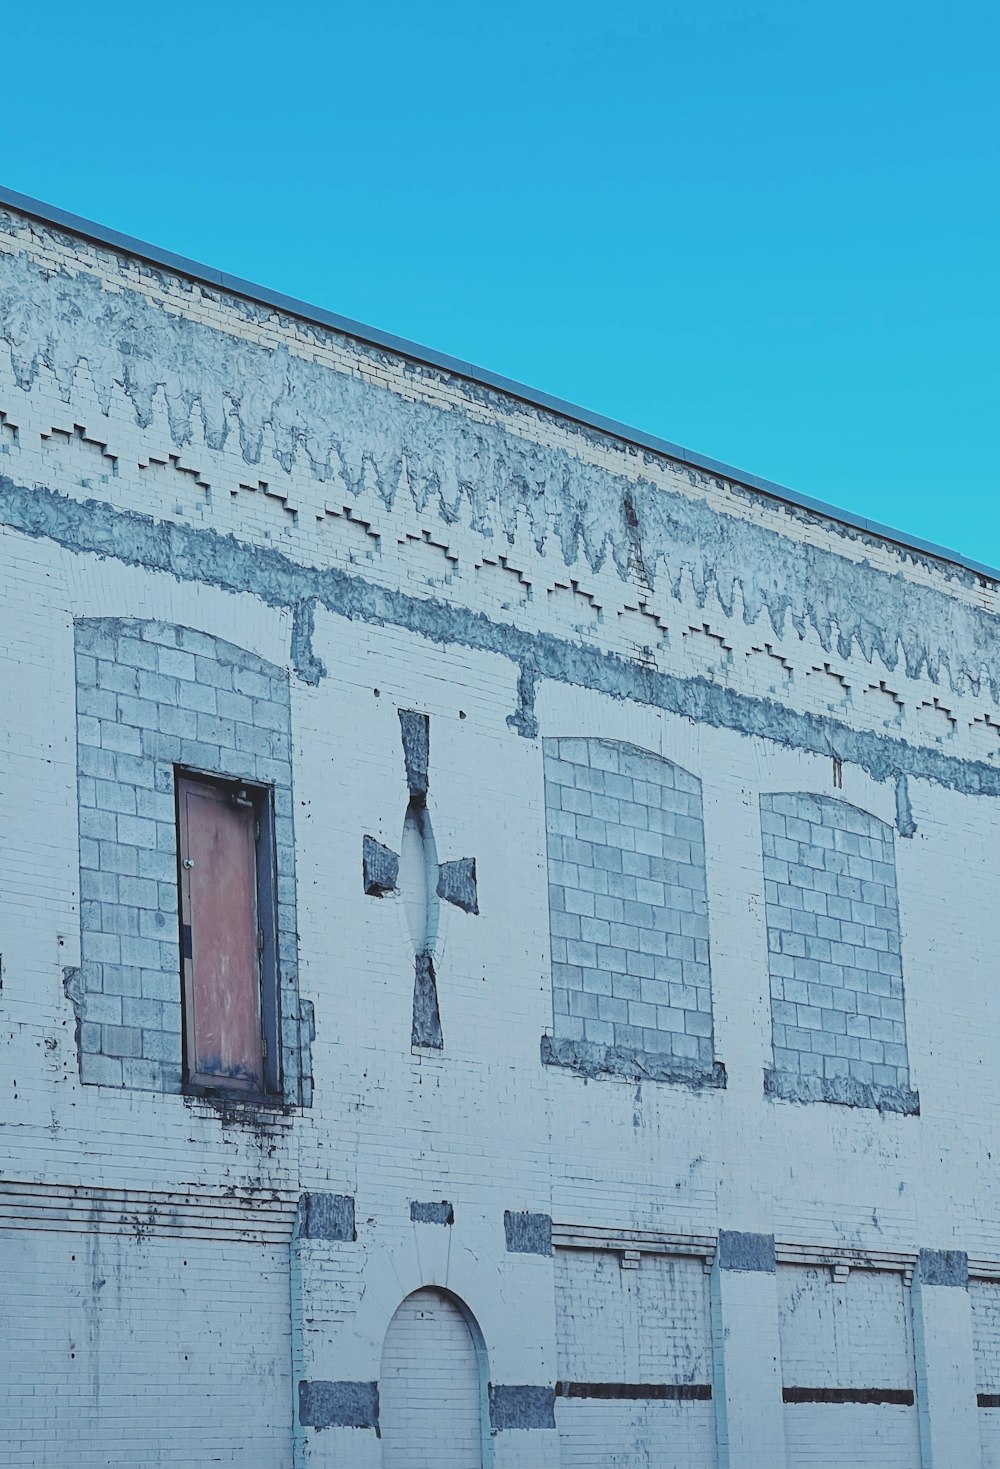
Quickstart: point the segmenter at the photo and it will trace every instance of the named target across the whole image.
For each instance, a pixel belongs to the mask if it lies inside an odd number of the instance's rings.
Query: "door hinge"
[[[265,1061],[268,1059],[268,1044],[266,1036],[262,1036],[262,1056]]]
[[[265,945],[265,935],[263,929],[259,929],[257,936],[257,945],[259,954],[263,953]]]

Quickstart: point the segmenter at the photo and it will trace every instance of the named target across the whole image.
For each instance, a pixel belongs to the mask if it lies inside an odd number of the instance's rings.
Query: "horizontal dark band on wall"
[[[979,1393],[977,1396],[977,1407],[986,1409],[995,1408],[1000,1408],[1000,1393]]]
[[[791,1404],[819,1403],[834,1404],[863,1404],[913,1406],[915,1400],[913,1390],[881,1388],[828,1388],[784,1387],[782,1393],[783,1402]]]
[[[266,1200],[249,1192],[228,1195],[223,1193],[105,1188],[55,1181],[39,1182],[4,1179],[0,1181],[0,1231],[16,1229],[94,1234],[121,1234],[141,1238],[149,1236],[200,1239],[229,1239],[246,1243],[288,1245],[295,1229],[296,1199],[284,1190],[269,1190]]]
[[[556,1382],[556,1397],[583,1399],[616,1400],[636,1400],[709,1401],[713,1398],[711,1384],[689,1383],[644,1384],[608,1383]]]
[[[859,730],[831,717],[800,713],[768,699],[742,694],[702,677],[685,678],[649,670],[615,654],[543,633],[534,633],[431,598],[417,598],[334,568],[304,567],[276,549],[241,543],[233,536],[115,508],[95,500],[78,501],[40,486],[21,485],[0,473],[0,523],[31,537],[43,538],[77,553],[88,553],[232,592],[250,592],[272,607],[293,608],[311,602],[333,614],[410,631],[438,642],[501,655],[520,667],[517,708],[510,725],[529,737],[538,733],[533,699],[539,682],[546,679],[590,689],[724,729],[817,755],[834,756],[864,769],[878,782],[895,775],[911,775],[966,794],[1000,797],[1000,770],[984,761],[961,760],[938,749],[913,746],[900,737]],[[725,1070],[719,1064],[697,1084],[723,1087]],[[546,1036],[542,1059],[552,1064],[575,1064],[559,1057]]]

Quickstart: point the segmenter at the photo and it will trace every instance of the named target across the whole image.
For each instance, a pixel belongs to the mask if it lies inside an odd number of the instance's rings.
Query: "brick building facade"
[[[997,799],[1000,795],[1000,650],[994,573],[447,360],[5,194],[0,204],[0,562],[2,577],[0,1280],[6,1464],[487,1469],[818,1469],[825,1464],[950,1469],[1000,1465],[1000,1210],[992,1163],[998,1029]]]

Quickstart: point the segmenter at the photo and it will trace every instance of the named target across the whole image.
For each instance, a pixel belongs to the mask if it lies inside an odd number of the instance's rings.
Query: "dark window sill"
[[[193,1083],[185,1083],[180,1090],[185,1099],[202,1101],[220,1110],[224,1110],[235,1115],[244,1110],[259,1113],[262,1109],[283,1115],[291,1115],[294,1109],[281,1094],[273,1093],[259,1093],[242,1088],[210,1087]]]

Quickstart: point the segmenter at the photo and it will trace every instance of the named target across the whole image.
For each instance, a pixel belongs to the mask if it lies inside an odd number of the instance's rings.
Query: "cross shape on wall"
[[[366,834],[363,839],[363,873],[365,894],[380,897],[399,892],[403,899],[416,955],[411,1044],[441,1049],[443,1042],[433,956],[442,899],[472,914],[479,914],[475,858],[463,858],[439,864],[427,804],[429,755],[429,715],[399,709],[399,715],[409,797],[399,854]]]

